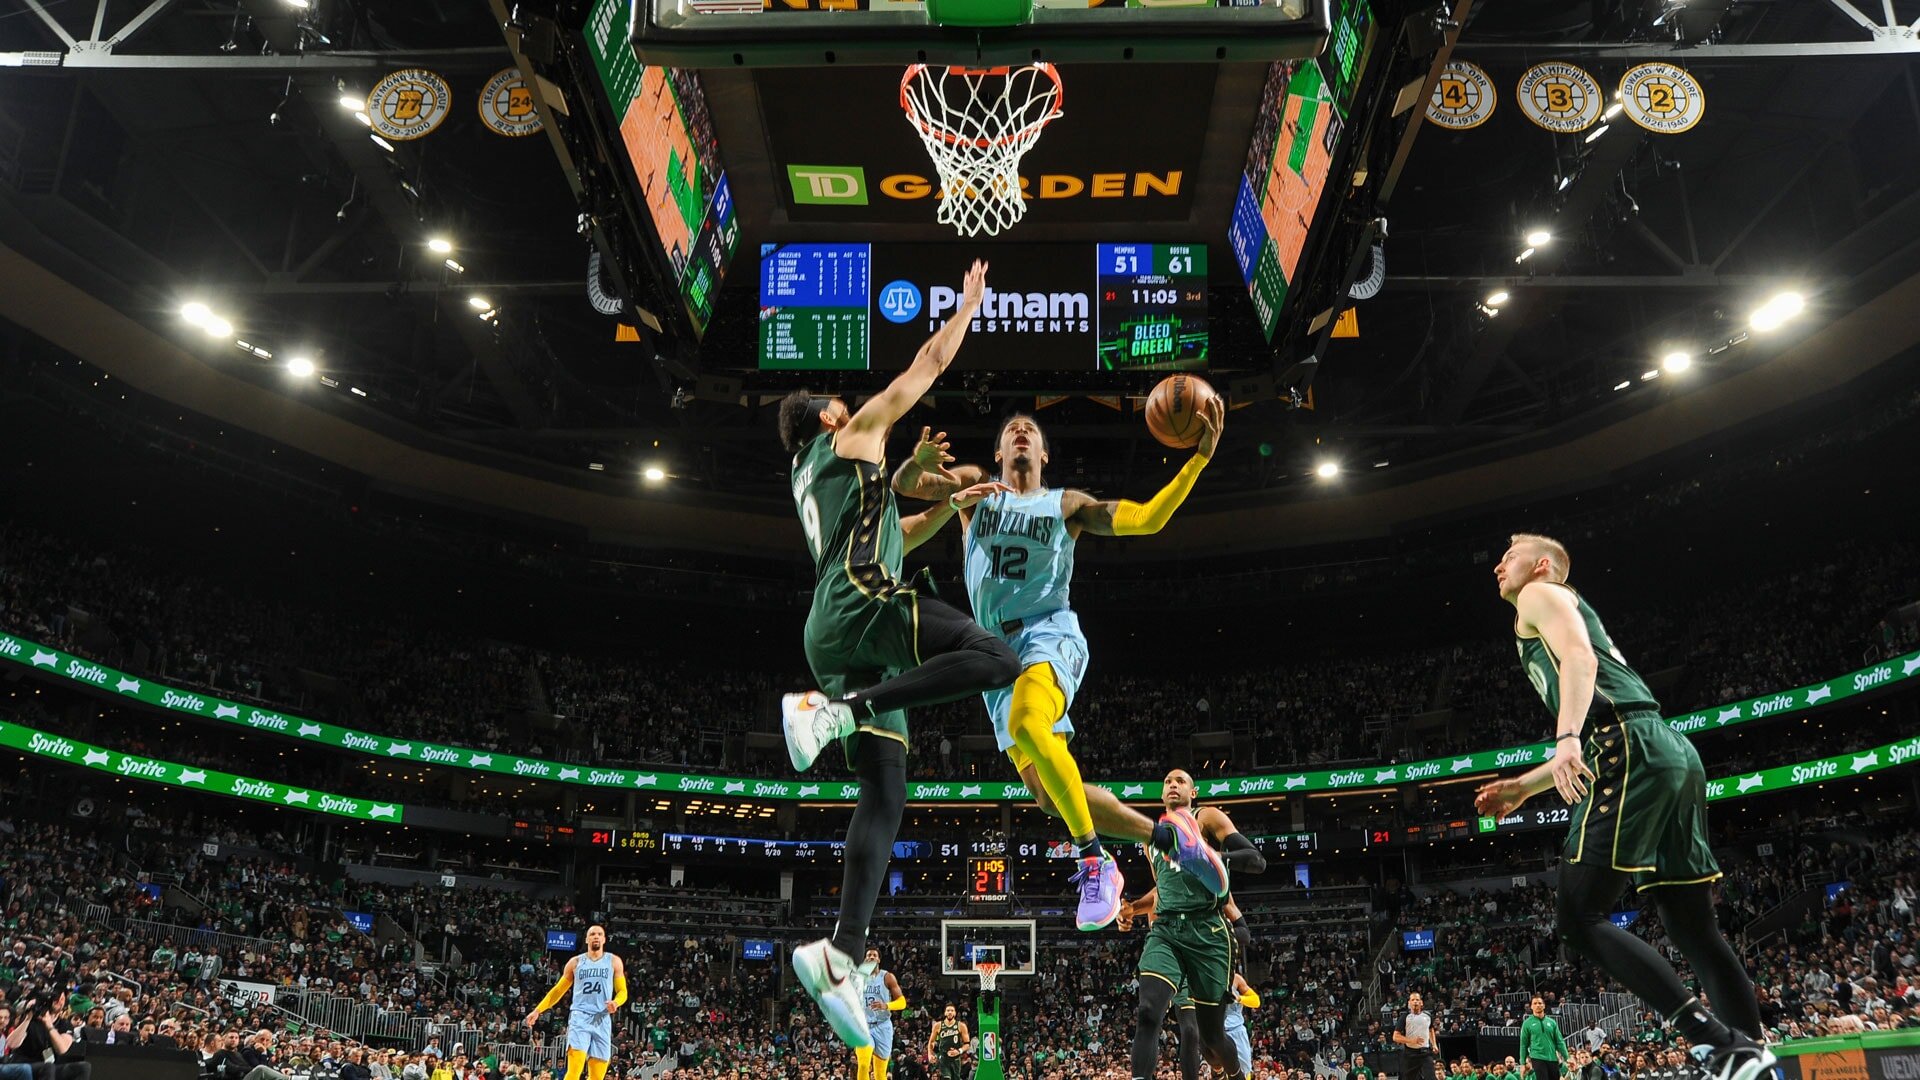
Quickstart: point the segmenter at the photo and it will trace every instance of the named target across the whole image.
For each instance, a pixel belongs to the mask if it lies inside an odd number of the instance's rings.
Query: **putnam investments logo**
[[[787,170],[794,204],[868,205],[868,197],[864,169],[858,166],[822,166],[789,164]]]

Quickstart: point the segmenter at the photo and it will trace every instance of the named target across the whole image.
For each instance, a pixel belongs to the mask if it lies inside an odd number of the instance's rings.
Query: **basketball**
[[[1172,448],[1187,448],[1195,446],[1205,429],[1200,413],[1218,395],[1206,381],[1194,375],[1178,374],[1164,379],[1154,387],[1147,400],[1146,421],[1150,431],[1159,442]]]

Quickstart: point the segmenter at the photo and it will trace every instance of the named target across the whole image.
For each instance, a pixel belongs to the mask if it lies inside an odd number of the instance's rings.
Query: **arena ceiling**
[[[185,408],[263,432],[392,487],[472,505],[500,505],[607,534],[699,543],[784,505],[784,467],[764,404],[715,401],[589,306],[577,197],[548,139],[497,137],[463,108],[433,137],[382,149],[342,103],[394,68],[428,67],[464,88],[515,62],[521,38],[496,0],[0,0],[0,66],[0,138],[0,317],[144,391],[112,407],[167,417]],[[1485,68],[1504,100],[1486,125],[1458,133],[1423,124],[1387,202],[1386,287],[1358,307],[1359,337],[1333,341],[1316,373],[1311,410],[1264,400],[1237,411],[1189,540],[1246,544],[1249,509],[1287,537],[1376,531],[1513,486],[1524,462],[1529,485],[1576,488],[1687,440],[1834,392],[1920,340],[1920,95],[1914,73],[1920,3],[1641,1],[1504,4],[1460,2],[1465,18],[1450,55]],[[1678,62],[1702,82],[1709,111],[1684,135],[1655,135],[1617,119],[1599,139],[1553,135],[1521,119],[1510,89],[1523,70],[1547,59],[1583,64],[1605,83],[1650,58]],[[1042,412],[1077,485],[1139,492],[1170,468],[1139,420],[1072,398]],[[998,411],[1034,400],[954,394],[914,416],[981,446]],[[751,273],[735,272],[704,351],[750,348],[733,313],[752,308]],[[1802,321],[1768,337],[1749,330],[1751,310],[1783,288],[1808,298]],[[179,309],[205,297],[265,359],[183,325]],[[302,352],[319,357],[330,384],[288,376],[283,361]],[[1686,377],[1641,378],[1674,349],[1698,358]],[[424,247],[431,235],[454,237],[459,274]],[[1523,264],[1514,260],[1536,227],[1554,236]],[[1329,458],[1347,469],[1335,487],[1311,476]],[[638,474],[652,464],[671,479],[649,489]],[[500,311],[492,322],[475,318],[474,295]]]

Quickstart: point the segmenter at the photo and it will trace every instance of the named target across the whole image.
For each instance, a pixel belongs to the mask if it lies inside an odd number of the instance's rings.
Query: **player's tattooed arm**
[[[1235,870],[1256,874],[1264,872],[1268,864],[1263,854],[1235,827],[1226,813],[1214,807],[1208,806],[1201,809],[1197,818],[1204,835],[1214,840],[1220,852],[1221,859]]]
[[[1204,428],[1195,453],[1170,482],[1144,504],[1128,500],[1097,500],[1083,492],[1069,491],[1063,499],[1062,512],[1076,538],[1082,531],[1100,535],[1150,535],[1161,531],[1194,487],[1202,471],[1213,456],[1224,425],[1224,403],[1216,397],[1200,415]]]
[[[920,439],[913,452],[895,472],[892,482],[894,491],[902,496],[929,501],[944,499],[958,491],[986,479],[985,470],[978,466],[962,465],[949,468],[954,459],[949,450],[946,433],[931,434],[931,428],[923,427]]]

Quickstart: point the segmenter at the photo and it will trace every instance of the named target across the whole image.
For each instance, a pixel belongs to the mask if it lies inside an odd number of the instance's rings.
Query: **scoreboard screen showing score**
[[[1207,302],[1207,245],[1127,244],[1100,244],[1097,259],[1100,275],[1099,357],[1101,370],[1164,370],[1204,368],[1208,351]]]
[[[985,295],[953,368],[960,370],[1098,371],[1200,369],[1208,360],[1207,246],[1203,244],[1009,244],[992,247]],[[758,362],[761,370],[822,371],[903,371],[924,341],[960,308],[966,271],[980,249],[964,245],[848,244],[765,244],[761,251]]]
[[[1004,856],[969,857],[968,872],[967,898],[973,902],[986,903],[1007,901],[1012,888],[1012,876],[1008,859]]]

